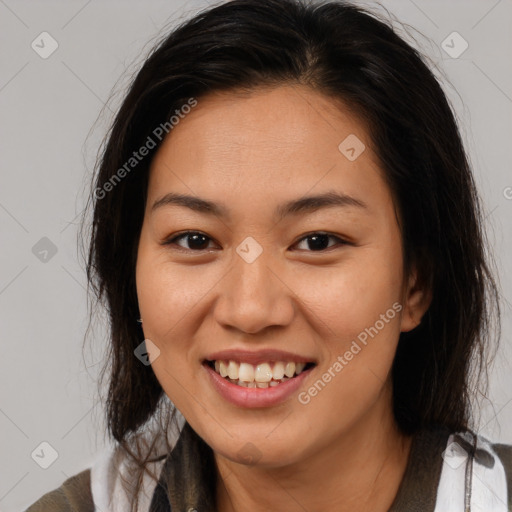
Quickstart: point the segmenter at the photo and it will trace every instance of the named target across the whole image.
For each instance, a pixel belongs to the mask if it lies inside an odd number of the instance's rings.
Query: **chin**
[[[273,439],[272,435],[268,436],[270,429],[258,434],[242,435],[231,438],[227,441],[224,439],[209,445],[217,454],[233,462],[248,466],[273,467],[283,467],[294,463],[301,459],[301,452],[297,452],[297,446],[301,446],[300,440],[291,435],[287,438],[277,437]]]

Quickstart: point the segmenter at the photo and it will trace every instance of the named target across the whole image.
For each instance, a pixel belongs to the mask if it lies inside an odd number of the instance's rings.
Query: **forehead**
[[[229,191],[256,198],[263,195],[270,201],[274,195],[282,199],[283,195],[299,196],[311,191],[317,192],[336,189],[349,194],[362,187],[376,190],[383,187],[382,174],[364,125],[357,116],[341,103],[303,86],[281,86],[273,88],[259,89],[247,93],[233,92],[214,93],[199,99],[197,105],[175,125],[160,147],[151,165],[149,189],[149,198],[173,190],[221,199],[219,192]],[[354,146],[358,154],[364,148],[356,159],[347,158],[345,141],[349,141],[348,146]]]

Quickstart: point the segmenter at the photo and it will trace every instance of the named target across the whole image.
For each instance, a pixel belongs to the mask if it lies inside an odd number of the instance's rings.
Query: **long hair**
[[[453,430],[467,429],[472,416],[471,401],[487,365],[493,319],[499,324],[499,293],[492,275],[480,201],[453,111],[442,89],[422,55],[397,34],[390,23],[375,14],[344,1],[310,2],[303,0],[235,0],[209,7],[174,29],[154,48],[132,81],[99,154],[89,205],[93,213],[86,273],[96,301],[104,305],[110,318],[110,354],[105,366],[110,380],[106,408],[109,435],[129,451],[129,440],[136,439],[144,425],[157,413],[164,393],[150,366],[143,365],[134,355],[134,350],[142,341],[135,281],[137,248],[143,220],[150,163],[164,136],[156,136],[178,109],[215,91],[251,91],[258,87],[275,87],[288,84],[306,86],[348,106],[364,121],[400,215],[405,272],[417,265],[419,281],[432,290],[433,300],[420,325],[409,333],[401,333],[392,370],[394,414],[398,427],[409,435],[428,425],[443,425]],[[134,163],[133,152],[147,144],[148,136],[155,142],[148,155]],[[141,469],[146,461],[138,459]]]

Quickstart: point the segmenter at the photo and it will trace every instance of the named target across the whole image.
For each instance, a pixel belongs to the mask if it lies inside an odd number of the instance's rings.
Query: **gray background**
[[[175,23],[209,4],[204,1],[42,1],[0,0],[0,118],[0,224],[1,228],[0,277],[1,350],[0,365],[0,511],[21,510],[48,491],[60,485],[64,479],[88,467],[107,446],[96,383],[106,341],[104,323],[98,322],[81,357],[87,310],[84,272],[77,253],[77,217],[84,205],[84,190],[93,165],[97,146],[122,95],[124,85],[166,23]],[[387,0],[382,4],[399,19],[427,36],[416,35],[415,45],[430,56],[458,115],[485,206],[490,240],[497,258],[504,297],[502,345],[491,373],[490,401],[483,402],[480,433],[496,441],[512,443],[511,311],[508,302],[512,296],[511,228],[512,210],[511,140],[512,130],[512,0],[435,1]],[[470,45],[458,59],[450,56],[442,49],[442,42],[456,30]],[[30,45],[45,30],[58,42],[58,49],[44,60]],[[57,451],[58,457],[48,469],[42,469],[30,455],[45,441]],[[115,84],[117,92],[102,115],[98,117]],[[39,456],[39,464],[52,453],[43,447],[44,456]],[[360,2],[378,10],[374,2]],[[452,45],[456,51],[461,45],[456,40]]]

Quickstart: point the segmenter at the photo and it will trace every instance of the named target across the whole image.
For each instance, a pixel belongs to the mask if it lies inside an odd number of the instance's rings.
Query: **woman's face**
[[[216,94],[203,99],[173,128],[151,163],[146,212],[140,239],[136,272],[137,292],[145,337],[161,351],[151,365],[165,392],[196,431],[219,455],[238,462],[277,466],[291,464],[323,450],[361,426],[377,428],[392,416],[389,374],[400,332],[416,327],[424,310],[421,291],[414,287],[414,277],[404,277],[401,238],[392,198],[362,122],[327,98],[304,87],[283,86],[272,90],[259,90],[250,95]]]

